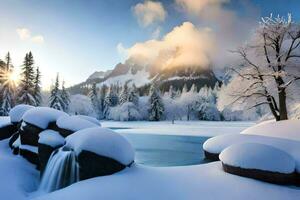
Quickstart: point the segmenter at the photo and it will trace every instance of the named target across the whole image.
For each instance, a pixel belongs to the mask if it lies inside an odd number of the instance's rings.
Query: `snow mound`
[[[11,125],[11,121],[10,117],[4,116],[0,116],[0,128],[10,125]]]
[[[84,119],[93,123],[99,126],[101,126],[100,121],[97,119],[96,118],[84,115],[75,115],[78,117]]]
[[[227,165],[238,167],[246,169],[255,169],[273,172],[283,173],[287,174],[295,172],[295,161],[290,155],[285,152],[281,150],[268,145],[253,143],[244,143],[242,144],[236,144],[229,147],[222,151],[219,157],[222,162]]]
[[[47,107],[37,107],[27,111],[23,116],[23,120],[26,122],[36,126],[40,128],[45,129],[47,128],[49,123],[51,122],[55,122],[59,117],[63,116],[67,116],[69,115],[61,111]]]
[[[45,144],[55,148],[55,147],[63,145],[65,143],[65,139],[59,134],[59,132],[51,130],[44,130],[39,134],[39,138],[38,142],[41,144]]]
[[[286,152],[294,158],[296,162],[296,169],[299,174],[300,170],[300,141],[286,139],[280,138],[271,137],[255,135],[237,134],[226,134],[228,135],[223,135],[214,137],[207,140],[203,145],[203,149],[207,152],[215,154],[219,154],[226,148],[232,145],[236,144],[255,143],[269,145],[271,146],[279,149]]]
[[[77,131],[88,128],[94,127],[98,127],[96,124],[82,118],[77,116],[61,116],[63,117],[59,117],[56,122],[56,125],[60,128],[76,132]]]
[[[72,149],[79,155],[81,151],[86,150],[97,154],[103,156],[111,158],[125,165],[128,165],[134,161],[134,151],[132,147],[128,141],[124,137],[117,133],[111,130],[106,128],[102,128],[98,127],[99,128],[90,128],[78,131],[71,135],[66,138],[66,146]]]
[[[14,107],[10,110],[9,114],[11,121],[11,122],[16,123],[20,122],[21,121],[24,114],[24,113],[30,109],[34,108],[34,107],[30,105],[29,105],[22,104],[18,105]]]
[[[259,135],[275,137],[283,138],[287,139],[298,140],[300,141],[300,131],[299,133],[300,127],[300,120],[289,120],[279,121],[277,122],[272,120],[270,121],[263,122],[249,128],[248,128],[241,132],[242,134]]]

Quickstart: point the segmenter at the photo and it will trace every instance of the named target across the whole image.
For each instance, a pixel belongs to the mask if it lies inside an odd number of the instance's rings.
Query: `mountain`
[[[99,88],[102,85],[106,85],[108,86],[112,84],[122,86],[126,83],[130,86],[134,84],[139,88],[142,93],[146,92],[149,88],[151,82],[156,82],[160,83],[160,87],[163,92],[168,90],[171,84],[175,89],[181,89],[185,83],[189,89],[194,83],[197,87],[199,89],[205,85],[212,87],[214,87],[218,80],[213,72],[210,68],[206,69],[196,66],[172,69],[153,70],[147,66],[140,66],[130,62],[126,62],[117,64],[112,70],[104,71],[97,71],[90,75],[87,80],[83,82],[73,86],[69,89],[72,94],[79,93],[87,94],[91,84],[95,82]]]

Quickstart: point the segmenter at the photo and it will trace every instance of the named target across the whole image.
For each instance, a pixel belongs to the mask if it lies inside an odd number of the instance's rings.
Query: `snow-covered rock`
[[[12,108],[9,113],[10,119],[12,123],[17,123],[21,121],[24,114],[24,113],[30,109],[34,108],[34,107],[30,105],[29,105],[22,104],[18,105]]]
[[[23,116],[23,120],[26,122],[36,126],[42,129],[46,129],[48,127],[49,123],[54,122],[60,117],[63,116],[68,116],[68,114],[58,110],[46,107],[37,107],[27,111]]]
[[[95,123],[85,119],[83,117],[79,117],[75,115],[76,116],[63,116],[58,118],[56,122],[56,124],[59,128],[72,131],[75,132],[83,129],[95,127],[99,127],[100,123],[99,125],[96,125]]]
[[[245,143],[241,144],[236,144],[229,147],[222,151],[219,157],[222,162],[227,165],[238,167],[246,169],[255,169],[274,172],[289,174],[295,172],[295,161],[290,155],[285,152],[281,150],[268,145],[261,144],[255,143]]]
[[[71,135],[66,138],[66,146],[74,150],[78,156],[83,150],[92,152],[98,155],[110,158],[115,160],[119,162],[124,165],[128,165],[134,161],[134,151],[131,145],[126,138],[115,132],[106,128],[102,128],[90,128],[81,130]]]
[[[59,132],[51,130],[44,130],[39,134],[39,138],[38,143],[40,144],[44,144],[50,146],[54,148],[58,146],[62,146],[65,142],[65,140],[59,133]]]
[[[277,122],[272,120],[263,122],[249,128],[248,128],[241,132],[243,134],[258,135],[274,137],[283,138],[287,139],[298,140],[300,141],[300,120],[294,119],[296,120],[287,120],[279,121]]]
[[[39,161],[38,152],[38,148],[34,146],[29,145],[25,145],[21,144],[19,147],[19,154],[23,157],[28,161],[33,164],[35,164],[38,168],[40,163]]]
[[[269,145],[273,147],[277,148],[287,153],[292,156],[296,163],[296,170],[299,174],[300,172],[300,143],[299,141],[280,138],[271,137],[255,135],[239,134],[229,134],[225,135],[222,135],[214,137],[209,139],[203,144],[203,148],[205,152],[208,152],[217,156],[219,154],[225,149],[230,146],[236,144],[255,143]]]
[[[85,115],[75,115],[78,117],[89,121],[99,126],[101,126],[100,121],[97,119],[93,117]]]

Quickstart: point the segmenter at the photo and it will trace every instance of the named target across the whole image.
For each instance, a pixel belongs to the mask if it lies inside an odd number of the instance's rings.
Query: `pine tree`
[[[63,102],[61,98],[61,94],[59,93],[61,93],[59,87],[59,75],[57,74],[56,80],[54,85],[51,91],[51,94],[49,98],[49,106],[52,108],[59,110],[63,110],[64,107]]]
[[[128,86],[126,82],[122,89],[119,100],[119,104],[121,105],[125,103],[126,101],[127,103],[129,99],[129,95]]]
[[[173,85],[170,85],[168,95],[169,93],[169,97],[172,99],[175,99],[177,95],[176,91],[174,90]]]
[[[92,86],[91,90],[89,94],[90,100],[91,98],[92,105],[94,109],[96,114],[97,114],[97,119],[101,119],[102,117],[101,103],[99,98],[98,95],[97,90],[96,83],[93,83]]]
[[[36,105],[35,99],[34,96],[34,90],[33,92],[34,86],[34,80],[35,78],[34,73],[34,69],[33,64],[34,66],[34,60],[31,52],[29,52],[25,57],[22,69],[22,77],[20,85],[19,84],[18,102],[23,104]]]
[[[139,102],[139,95],[137,87],[136,88],[135,84],[133,84],[129,94],[128,101],[131,102],[136,106],[138,106]]]
[[[62,84],[61,95],[61,99],[63,103],[62,106],[63,104],[63,111],[68,112],[69,110],[69,105],[71,101],[70,100],[70,96],[68,92],[65,87],[65,83],[63,80]]]
[[[14,105],[15,104],[14,100],[15,92],[15,84],[14,80],[11,79],[11,75],[13,72],[13,67],[11,63],[11,60],[9,52],[6,57],[6,60],[5,67],[1,69],[0,75],[1,79],[1,84],[2,82],[1,89],[1,110],[0,114],[6,116],[7,116],[10,110]]]
[[[197,93],[197,86],[194,84],[192,84],[192,85],[189,92],[196,93]]]
[[[107,89],[108,89],[106,85],[102,85],[100,89],[99,96],[100,110],[102,114],[101,119],[105,117],[104,115],[104,111],[106,110],[105,100]]]
[[[104,102],[104,108],[105,106],[104,113],[104,117],[107,118],[109,114],[110,107],[113,107],[117,105],[118,103],[118,97],[115,91],[116,91],[116,87],[113,85],[111,85],[105,97]]]
[[[161,98],[160,94],[158,90],[155,86],[154,84],[153,84],[150,89],[150,92],[149,97],[150,95],[149,102],[150,106],[149,111],[149,120],[152,121],[158,121],[162,119],[164,111],[164,105]]]
[[[182,89],[182,93],[186,93],[188,91],[187,86],[185,83]]]
[[[34,89],[33,93],[36,105],[36,106],[40,106],[42,102],[41,89],[41,72],[39,71],[39,67],[37,67],[34,81]]]

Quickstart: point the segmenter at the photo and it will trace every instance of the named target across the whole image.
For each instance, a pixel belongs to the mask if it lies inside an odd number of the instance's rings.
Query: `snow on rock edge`
[[[12,108],[9,113],[10,118],[12,123],[17,123],[21,121],[23,116],[25,112],[33,108],[34,108],[34,106],[22,104],[18,105]]]
[[[72,149],[79,155],[81,151],[86,150],[97,154],[103,156],[111,158],[125,165],[128,165],[134,161],[134,151],[131,145],[126,138],[115,132],[109,129],[105,128],[98,127],[96,128],[89,128],[78,131],[71,135],[66,138],[66,146]]]
[[[56,122],[56,125],[60,128],[76,132],[77,131],[88,128],[95,127],[99,127],[94,123],[87,120],[81,117],[75,116],[62,116],[58,118]]]

